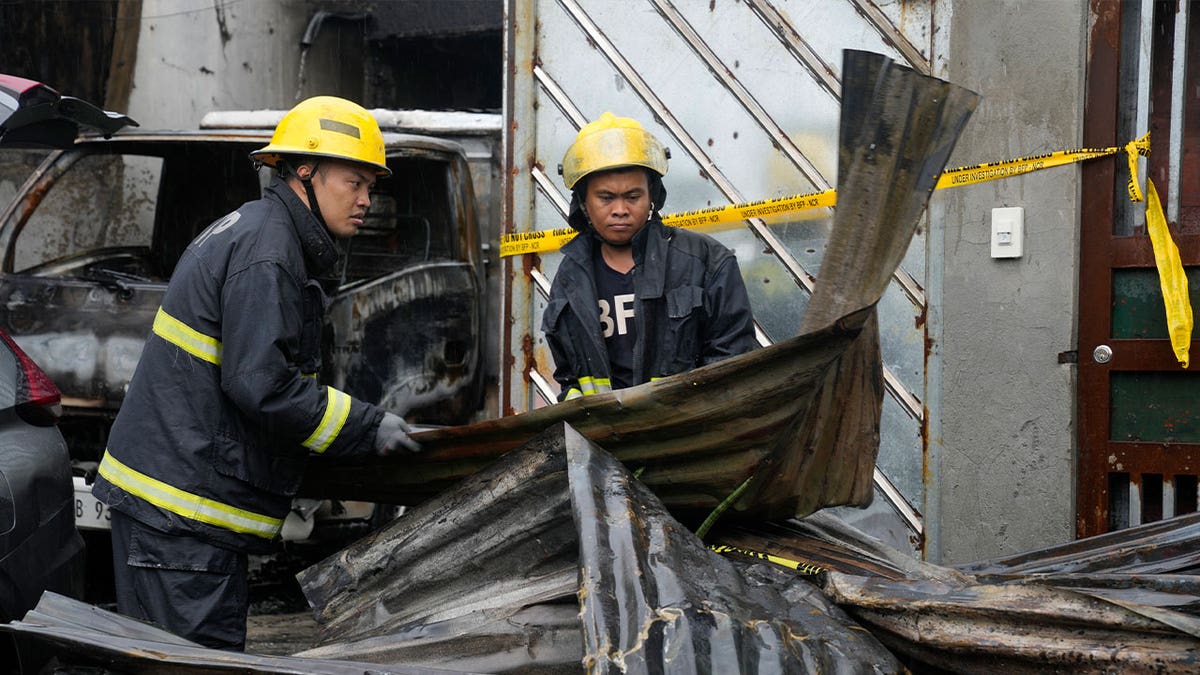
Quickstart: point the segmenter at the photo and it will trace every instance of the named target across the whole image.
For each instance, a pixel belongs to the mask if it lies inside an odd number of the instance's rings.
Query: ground
[[[279,656],[291,655],[314,646],[319,627],[310,610],[301,612],[268,614],[251,614],[248,618],[246,651],[253,654]]]
[[[290,655],[313,646],[316,640],[319,627],[294,575],[331,552],[301,548],[270,556],[252,556],[250,562],[250,607],[247,625],[247,652],[268,655]]]

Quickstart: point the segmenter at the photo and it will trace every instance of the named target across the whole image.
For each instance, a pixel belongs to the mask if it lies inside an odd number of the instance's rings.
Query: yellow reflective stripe
[[[317,379],[319,374],[315,372],[311,373],[302,373],[300,377],[307,379]]]
[[[582,397],[583,394],[578,388],[572,387],[568,389],[566,397],[562,400],[569,400]]]
[[[222,347],[220,341],[195,330],[184,323],[168,314],[160,307],[156,315],[153,325],[153,332],[165,340],[200,359],[216,365],[220,365]]]
[[[578,379],[582,395],[590,395],[612,391],[610,378],[597,378],[586,376]]]
[[[331,387],[326,387],[327,395],[327,405],[323,416],[317,427],[302,445],[318,453],[324,452],[338,435],[343,427],[349,415],[351,407],[351,397],[346,394]]]
[[[99,474],[118,487],[154,505],[186,518],[241,533],[272,539],[280,532],[283,520],[241,509],[190,493],[141,473],[123,464],[106,451],[98,470]]]

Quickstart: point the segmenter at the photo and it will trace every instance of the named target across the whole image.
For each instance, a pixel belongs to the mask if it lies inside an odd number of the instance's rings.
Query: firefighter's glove
[[[403,418],[390,412],[386,412],[379,425],[375,438],[374,444],[377,454],[384,456],[405,453],[416,453],[421,450],[420,446],[409,437],[410,428]]]

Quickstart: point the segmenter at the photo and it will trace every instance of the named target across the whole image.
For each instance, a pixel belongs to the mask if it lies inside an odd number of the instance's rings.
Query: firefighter
[[[555,277],[541,324],[553,357],[562,400],[629,387],[744,353],[757,347],[749,300],[734,253],[707,235],[663,225],[660,213],[667,195],[663,183],[669,155],[661,143],[635,120],[606,113],[582,128],[566,152],[560,169],[567,189],[572,191],[568,221],[580,234],[562,248],[563,258]]]
[[[244,649],[248,603],[248,554],[273,551],[310,452],[347,458],[418,451],[404,419],[317,381],[326,297],[315,278],[338,261],[334,238],[354,236],[370,204],[370,191],[377,178],[388,175],[382,132],[369,112],[349,100],[322,96],[300,102],[279,121],[269,145],[250,153],[254,161],[274,167],[277,176],[258,199],[217,220],[191,242],[176,267],[108,441],[92,494],[112,508],[112,537],[118,612],[147,621],[202,645],[238,651]]]

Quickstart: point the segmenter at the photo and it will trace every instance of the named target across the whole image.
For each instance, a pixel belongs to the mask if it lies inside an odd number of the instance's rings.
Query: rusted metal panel
[[[62,670],[102,667],[129,673],[247,672],[252,673],[348,672],[413,673],[438,672],[576,672],[583,669],[637,673],[814,672],[899,673],[904,669],[893,655],[810,582],[768,565],[731,560],[706,549],[704,543],[670,516],[653,494],[613,457],[561,423],[455,488],[299,576],[324,628],[320,644],[289,657],[267,657],[205,649],[153,627],[58,596],[47,596],[24,620],[0,627],[10,638],[20,672],[39,672],[50,663]]]
[[[963,583],[969,578],[955,569],[926,563],[887,545],[842,520],[826,509],[801,519],[789,519],[784,521],[723,523],[712,531],[707,540],[715,547],[728,546],[730,555],[766,554],[797,563],[811,575],[826,571],[836,571],[844,574],[889,579],[921,578],[949,584]]]
[[[823,584],[824,591],[866,626],[891,649],[925,666],[960,672],[1044,673],[1048,670],[1103,673],[1124,670],[1158,672],[1194,672],[1200,662],[1200,618],[1131,603],[1120,603],[1042,584],[979,584],[949,585],[921,580],[889,580],[830,573]]]
[[[540,436],[385,527],[297,576],[321,626],[321,638],[309,656],[363,659],[381,663],[404,662],[488,672],[555,663],[578,663],[582,652],[575,606],[562,618],[544,603],[572,597],[578,585],[578,544],[567,490],[563,432],[557,428]]]
[[[1080,287],[1089,291],[1082,296],[1078,331],[1079,369],[1078,393],[1079,449],[1076,525],[1077,534],[1082,537],[1097,534],[1105,530],[1108,519],[1108,489],[1103,458],[1107,441],[1108,381],[1106,365],[1094,363],[1091,358],[1092,349],[1108,340],[1107,308],[1112,304],[1111,269],[1104,263],[1112,231],[1116,160],[1102,159],[1082,164],[1081,171],[1084,198],[1081,202],[1080,254]],[[1111,84],[1118,80],[1119,64],[1121,3],[1110,0],[1091,0],[1092,27],[1088,42],[1090,50],[1083,144],[1087,147],[1108,147],[1117,142],[1117,89]]]
[[[1110,419],[1125,400],[1120,398],[1119,383],[1140,374],[1180,372],[1166,339],[1133,339],[1114,332],[1114,307],[1127,313],[1139,310],[1119,282],[1132,269],[1154,270],[1155,260],[1140,214],[1141,206],[1129,206],[1121,189],[1126,181],[1124,163],[1112,158],[1082,165],[1083,191],[1080,243],[1080,288],[1088,290],[1081,297],[1078,346],[1079,372],[1077,399],[1079,434],[1077,533],[1083,537],[1173,514],[1172,494],[1176,481],[1195,481],[1200,472],[1195,460],[1200,444],[1163,438],[1161,443],[1133,442],[1115,431]],[[1110,146],[1128,141],[1120,136],[1152,130],[1153,151],[1149,160],[1149,174],[1163,194],[1182,181],[1195,180],[1195,154],[1175,152],[1182,133],[1187,140],[1195,133],[1194,123],[1177,119],[1184,111],[1173,102],[1177,94],[1194,100],[1195,94],[1174,91],[1180,84],[1175,73],[1183,63],[1195,61],[1195,50],[1174,42],[1187,36],[1175,23],[1194,19],[1194,13],[1178,12],[1179,4],[1154,2],[1132,3],[1093,0],[1084,144],[1090,147]],[[1200,264],[1200,238],[1188,223],[1195,218],[1195,208],[1181,198],[1172,230],[1184,266]],[[1111,359],[1099,363],[1092,352],[1102,345],[1111,349]],[[1181,508],[1194,511],[1196,504],[1181,504]],[[1192,350],[1200,349],[1200,341],[1192,340]]]
[[[1200,472],[1200,453],[1195,448],[1195,444],[1180,444],[1184,447],[1156,442],[1112,442],[1110,446],[1110,456],[1105,458],[1110,470],[1123,472],[1140,471],[1168,474],[1173,470],[1188,473]]]
[[[613,447],[616,457],[642,471],[641,479],[653,487],[669,507],[694,511],[714,508],[752,475],[772,446],[787,447],[796,437],[785,433],[811,404],[832,365],[840,359],[872,313],[869,308],[823,330],[812,332],[736,358],[716,363],[679,375],[610,393],[580,398],[520,414],[468,425],[422,431],[413,436],[424,446],[421,454],[411,458],[372,458],[358,465],[312,457],[301,492],[330,498],[339,495],[388,503],[418,503],[432,497],[560,421],[566,421],[596,443]],[[854,490],[843,484],[818,489],[829,466],[860,467],[859,453],[875,454],[871,446],[843,445],[829,458],[835,463],[812,468],[810,491],[789,497],[826,503],[849,503]],[[852,477],[858,485],[870,486],[870,467],[864,475],[858,469]]]
[[[874,638],[859,628],[804,581],[764,565],[743,568],[708,551],[696,536],[672,519],[642,483],[600,448],[585,442],[568,427],[566,453],[574,520],[579,531],[580,585],[578,596],[584,637],[584,667],[599,672],[618,670],[638,673],[779,672],[900,672],[904,669]]]
[[[1121,573],[1130,575],[1179,574],[1178,580],[1195,584],[1200,582],[1200,577],[1193,576],[1200,571],[1200,514],[1193,513],[1166,520],[1099,535],[1035,551],[959,566],[964,571],[976,575],[1035,575],[1074,573]]]
[[[951,568],[922,563],[825,513],[781,523],[727,526],[713,532],[710,541],[822,567],[798,579],[793,571],[717,558],[668,515],[648,491],[607,453],[560,426],[451,491],[300,575],[306,592],[327,628],[322,645],[289,657],[263,657],[204,649],[147,625],[49,593],[24,620],[0,626],[23,672],[37,672],[52,659],[58,668],[101,666],[126,672],[380,672],[384,673],[463,672],[578,672],[581,663],[624,663],[629,672],[738,672],[719,658],[755,654],[755,672],[823,672],[842,669],[898,671],[894,653],[911,672],[1194,672],[1200,653],[1199,515],[1187,516],[1009,557]]]
[[[865,625],[916,672],[931,668],[953,672],[1108,672],[1119,671],[1193,672],[1200,658],[1200,578],[1194,574],[1200,561],[1200,516],[1188,516],[990,561],[984,561],[950,568],[915,560],[822,512],[785,523],[732,525],[712,532],[711,543],[735,551],[769,555],[807,568],[828,595]]]

